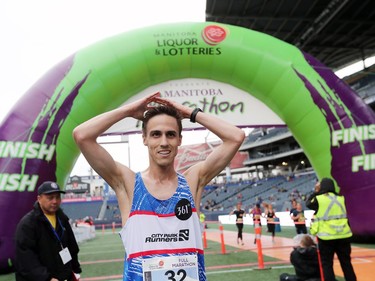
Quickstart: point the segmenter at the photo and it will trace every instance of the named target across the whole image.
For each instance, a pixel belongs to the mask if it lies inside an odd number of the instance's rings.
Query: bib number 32
[[[165,272],[165,275],[169,278],[166,280],[177,281],[181,281],[185,280],[185,279],[187,275],[185,270],[183,269],[181,269],[176,272],[172,270],[169,270]]]

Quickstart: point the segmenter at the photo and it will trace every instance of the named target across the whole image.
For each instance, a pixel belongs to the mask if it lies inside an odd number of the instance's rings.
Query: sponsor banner
[[[76,193],[89,193],[90,191],[90,184],[82,181],[81,178],[82,177],[74,176],[70,178],[69,178],[68,182],[65,187],[65,190],[68,194],[69,192]]]
[[[231,85],[216,81],[207,79],[187,78],[186,79],[172,80],[152,86],[142,91],[138,94],[130,98],[126,103],[132,102],[148,95],[153,92],[160,92],[161,96],[175,101],[193,108],[201,108],[203,112],[215,115],[240,127],[253,127],[262,126],[285,125],[285,123],[271,110],[262,102],[246,92]],[[119,122],[106,131],[106,134],[121,134],[133,132],[140,132],[141,128],[141,122],[134,119],[127,118]],[[190,130],[202,128],[199,123],[192,123],[188,120],[184,118],[183,123],[184,130]]]
[[[103,197],[99,196],[94,196],[96,197],[91,197],[75,198],[63,198],[62,202],[64,203],[79,202],[84,202],[99,201],[103,201]]]

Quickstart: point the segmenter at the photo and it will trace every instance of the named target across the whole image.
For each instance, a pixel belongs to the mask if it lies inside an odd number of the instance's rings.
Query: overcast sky
[[[1,36],[0,53],[1,100],[0,105],[0,120],[1,122],[13,106],[35,82],[62,60],[79,50],[104,39],[131,30],[163,23],[186,22],[205,22],[205,0],[137,0],[133,1],[123,0],[66,0],[62,1],[52,0],[0,0],[0,32]],[[125,163],[129,160],[126,144],[106,146],[114,153],[115,159]],[[88,175],[89,166],[81,155],[71,174]],[[135,170],[143,170],[149,162],[132,160],[131,166]],[[138,159],[143,158],[139,153],[144,153],[147,158],[147,150],[142,146],[138,153],[137,147]],[[135,136],[130,139],[131,143],[140,144]],[[197,141],[207,134],[201,133]]]
[[[57,64],[64,59],[78,50],[104,39],[130,30],[162,23],[185,22],[205,22],[205,0],[137,0],[133,1],[117,0],[66,0],[62,1],[52,0],[0,0],[0,20],[1,48],[0,57],[1,91],[2,99],[0,105],[0,119],[2,120],[11,107],[32,85],[36,81]]]

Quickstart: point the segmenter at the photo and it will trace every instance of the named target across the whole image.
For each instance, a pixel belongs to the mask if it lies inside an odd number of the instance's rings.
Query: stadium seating
[[[261,202],[271,203],[276,211],[285,211],[290,209],[291,205],[291,201],[293,198],[302,203],[303,207],[305,207],[304,202],[306,198],[313,190],[316,180],[316,175],[313,173],[297,176],[290,178],[291,177],[278,176],[259,180],[249,184],[241,184],[219,187],[214,191],[209,192],[202,197],[202,211],[213,220],[219,215],[227,214],[234,209],[237,202],[241,202],[244,209],[248,212],[249,209],[254,207],[256,203],[263,203]],[[207,202],[216,203],[205,209]]]
[[[97,218],[99,214],[103,201],[86,201],[82,202],[62,202],[61,207],[70,219],[74,220],[78,220],[82,219],[86,217],[90,217]]]

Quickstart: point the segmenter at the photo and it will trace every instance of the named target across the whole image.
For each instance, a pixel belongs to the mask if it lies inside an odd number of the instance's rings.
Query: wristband
[[[199,108],[195,108],[192,112],[190,116],[190,120],[192,123],[196,123],[196,116],[198,113],[199,112],[204,112]]]

